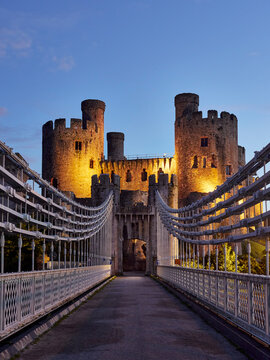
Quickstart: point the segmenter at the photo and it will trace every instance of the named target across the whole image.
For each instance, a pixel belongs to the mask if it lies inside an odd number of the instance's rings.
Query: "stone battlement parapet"
[[[87,120],[87,128],[84,128],[82,119],[75,118],[71,118],[70,121],[70,126],[67,126],[66,123],[66,119],[64,118],[58,118],[60,119],[55,119],[55,121],[50,121],[46,122],[43,126],[43,131],[50,132],[51,130],[51,132],[55,130],[68,130],[81,129],[86,131],[95,125],[91,122],[92,121]]]

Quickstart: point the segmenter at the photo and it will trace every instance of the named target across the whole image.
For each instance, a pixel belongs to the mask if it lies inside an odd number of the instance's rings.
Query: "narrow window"
[[[81,151],[82,149],[82,142],[80,141],[76,141],[75,144],[75,150]]]
[[[231,165],[226,165],[226,174],[227,176],[232,174],[232,169]]]
[[[90,159],[89,167],[92,169],[94,168],[94,160]]]
[[[113,179],[114,175],[115,174],[113,170],[111,172],[111,181]]]
[[[56,188],[58,187],[58,182],[57,178],[52,178],[51,181],[51,185]]]
[[[141,180],[143,181],[147,181],[147,173],[145,169],[143,169],[143,172],[141,174]]]
[[[206,157],[203,157],[203,168],[206,168]]]
[[[194,156],[193,160],[193,164],[192,168],[198,168],[198,157],[196,156]]]
[[[96,122],[95,125],[95,132],[98,133],[98,126]]]
[[[201,147],[208,147],[208,138],[204,137],[205,138],[201,138]]]
[[[158,172],[157,176],[158,175],[159,178],[159,175],[164,173],[165,172],[161,169],[163,168],[159,168]]]
[[[212,153],[211,167],[212,168],[216,168],[217,166],[217,160],[215,155],[213,154]]]
[[[126,175],[126,182],[131,182],[132,178],[132,176],[130,170],[127,170]]]

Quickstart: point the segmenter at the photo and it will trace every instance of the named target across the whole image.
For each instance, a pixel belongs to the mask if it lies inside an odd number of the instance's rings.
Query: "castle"
[[[81,103],[82,119],[71,119],[70,128],[67,128],[65,119],[57,119],[54,123],[50,121],[43,125],[42,177],[60,190],[74,193],[77,199],[90,199],[92,194],[92,198],[89,203],[95,205],[102,201],[108,188],[118,189],[119,197],[117,201],[118,211],[115,240],[116,272],[121,272],[121,268],[125,262],[122,257],[126,247],[127,269],[130,263],[135,262],[137,267],[144,255],[149,258],[146,262],[146,269],[152,267],[155,260],[155,248],[154,239],[150,245],[150,234],[155,225],[151,223],[151,210],[149,206],[153,200],[153,188],[158,186],[167,202],[172,206],[176,207],[188,204],[214,189],[245,164],[245,149],[238,145],[238,132],[236,116],[227,112],[221,112],[219,118],[216,110],[209,110],[205,119],[199,109],[199,96],[191,93],[183,93],[175,96],[175,155],[171,157],[126,159],[124,152],[124,134],[119,132],[111,132],[107,134],[108,149],[107,158],[104,157],[104,122],[105,102],[98,100],[86,100]],[[145,255],[142,244],[136,249],[138,241],[146,242],[148,249]],[[142,255],[134,258],[136,252]]]

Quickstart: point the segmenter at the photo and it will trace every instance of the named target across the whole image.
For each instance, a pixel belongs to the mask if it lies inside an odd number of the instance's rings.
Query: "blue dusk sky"
[[[61,117],[81,117],[80,104],[83,99],[101,99],[106,103],[105,122],[105,133],[111,131],[121,131],[125,133],[125,154],[174,154],[174,95],[183,92],[194,92],[200,96],[200,108],[205,116],[208,109],[232,112],[238,117],[239,131],[239,144],[246,146],[247,161],[253,156],[253,152],[260,149],[270,141],[270,0],[68,0],[0,0],[0,139],[24,156],[34,170],[41,171],[41,127],[45,122]]]

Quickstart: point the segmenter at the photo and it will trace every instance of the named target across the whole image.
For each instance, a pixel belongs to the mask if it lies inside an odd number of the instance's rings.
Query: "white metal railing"
[[[1,258],[0,293],[0,339],[10,334],[43,315],[47,313],[107,278],[111,275],[112,233],[111,228],[112,224],[113,192],[109,194],[107,198],[99,207],[86,207],[63,194],[42,178],[35,171],[31,170],[26,162],[6,145],[0,141],[0,240]],[[26,254],[30,254],[28,260]]]
[[[158,276],[175,286],[183,290],[197,298],[217,312],[247,331],[266,342],[270,344],[269,331],[269,309],[270,287],[270,278],[266,276],[243,274],[228,272],[221,272],[171,266],[157,266],[157,272]]]
[[[270,297],[269,286],[269,266],[270,206],[270,143],[264,148],[255,154],[254,158],[227,180],[213,192],[188,206],[177,209],[170,208],[163,200],[158,191],[156,192],[157,220],[157,248],[158,274],[162,278],[209,304],[228,318],[270,344],[269,329],[269,301]],[[259,245],[262,250],[260,256],[254,251]]]
[[[98,265],[89,267],[68,269],[47,271],[39,271],[1,275],[0,278],[0,287],[1,293],[0,304],[0,325],[1,327],[0,340],[40,317],[44,315],[99,283],[110,276],[111,272],[111,265]]]

